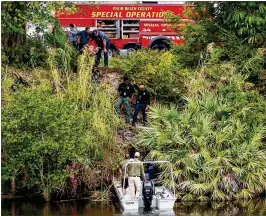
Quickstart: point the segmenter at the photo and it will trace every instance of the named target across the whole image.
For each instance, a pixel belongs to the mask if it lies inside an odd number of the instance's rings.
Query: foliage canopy
[[[218,35],[215,31],[219,32],[219,28],[225,29],[225,30],[233,32],[240,38],[246,41],[251,44],[258,46],[265,45],[266,41],[266,4],[263,2],[218,2],[212,1],[214,2],[192,2],[192,5],[195,6],[190,15],[194,16],[194,18],[198,23],[195,28],[198,28],[198,26],[202,26],[204,29],[203,34],[209,34],[209,37],[213,37],[213,41],[212,42],[216,41],[214,38]]]

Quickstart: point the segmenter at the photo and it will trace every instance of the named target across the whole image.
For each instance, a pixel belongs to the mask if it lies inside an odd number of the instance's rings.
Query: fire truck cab
[[[133,51],[141,48],[162,49],[168,49],[171,43],[175,43],[179,44],[183,43],[181,36],[177,35],[177,32],[169,28],[169,24],[165,23],[163,18],[165,12],[169,11],[176,15],[182,15],[185,7],[181,4],[136,4],[132,5],[126,4],[100,4],[98,5],[77,5],[78,9],[75,13],[68,14],[61,11],[56,13],[56,16],[60,23],[64,28],[68,28],[70,23],[75,24],[78,30],[84,30],[87,26],[91,28],[91,30],[96,29],[105,33],[109,37],[111,42],[110,49],[113,52],[117,52],[118,50],[125,49],[129,51]]]

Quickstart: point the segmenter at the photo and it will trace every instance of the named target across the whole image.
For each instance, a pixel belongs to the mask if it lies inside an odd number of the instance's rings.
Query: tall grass
[[[47,57],[48,72],[38,69],[32,72],[30,86],[26,88],[20,86],[15,93],[10,91],[9,79],[5,79],[5,106],[3,114],[3,123],[5,130],[3,134],[3,151],[6,159],[2,164],[4,176],[4,181],[14,177],[14,173],[18,173],[16,176],[17,190],[32,190],[38,194],[42,194],[48,200],[58,194],[62,196],[75,196],[75,190],[91,190],[105,184],[105,181],[110,180],[110,176],[116,164],[112,162],[118,158],[113,158],[113,152],[119,152],[115,144],[116,131],[120,122],[113,109],[114,95],[110,94],[112,88],[104,82],[97,86],[91,79],[91,73],[93,58],[86,53],[78,57],[78,68],[77,73],[66,74],[62,65],[62,59],[58,58],[58,49],[50,49]],[[70,160],[75,168],[66,171]],[[18,155],[19,148],[25,149]],[[100,170],[100,176],[94,178]],[[23,137],[27,136],[27,142]],[[71,179],[71,185],[67,179]],[[88,176],[86,173],[94,174]]]

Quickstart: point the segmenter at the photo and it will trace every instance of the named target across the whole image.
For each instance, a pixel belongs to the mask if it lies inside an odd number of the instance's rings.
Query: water
[[[148,212],[143,212],[143,209],[139,212],[122,212],[114,203],[103,203],[91,202],[87,200],[77,201],[44,203],[29,201],[21,199],[1,199],[1,215],[4,216],[169,216],[173,215],[180,216],[187,216],[185,215],[194,216],[266,216],[266,199],[259,199],[248,201],[244,201],[220,203],[177,203],[174,211],[161,211],[155,210]]]

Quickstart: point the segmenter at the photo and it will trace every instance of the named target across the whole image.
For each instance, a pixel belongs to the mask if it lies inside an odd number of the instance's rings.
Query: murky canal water
[[[161,211],[155,210],[148,212],[144,212],[141,210],[138,212],[123,212],[115,205],[111,203],[101,203],[91,202],[87,200],[77,201],[44,203],[29,201],[22,199],[1,199],[1,215],[4,216],[169,216],[173,215],[178,216],[183,216],[187,215],[192,216],[266,216],[266,199],[259,199],[248,201],[244,201],[220,203],[177,203],[174,211]]]

